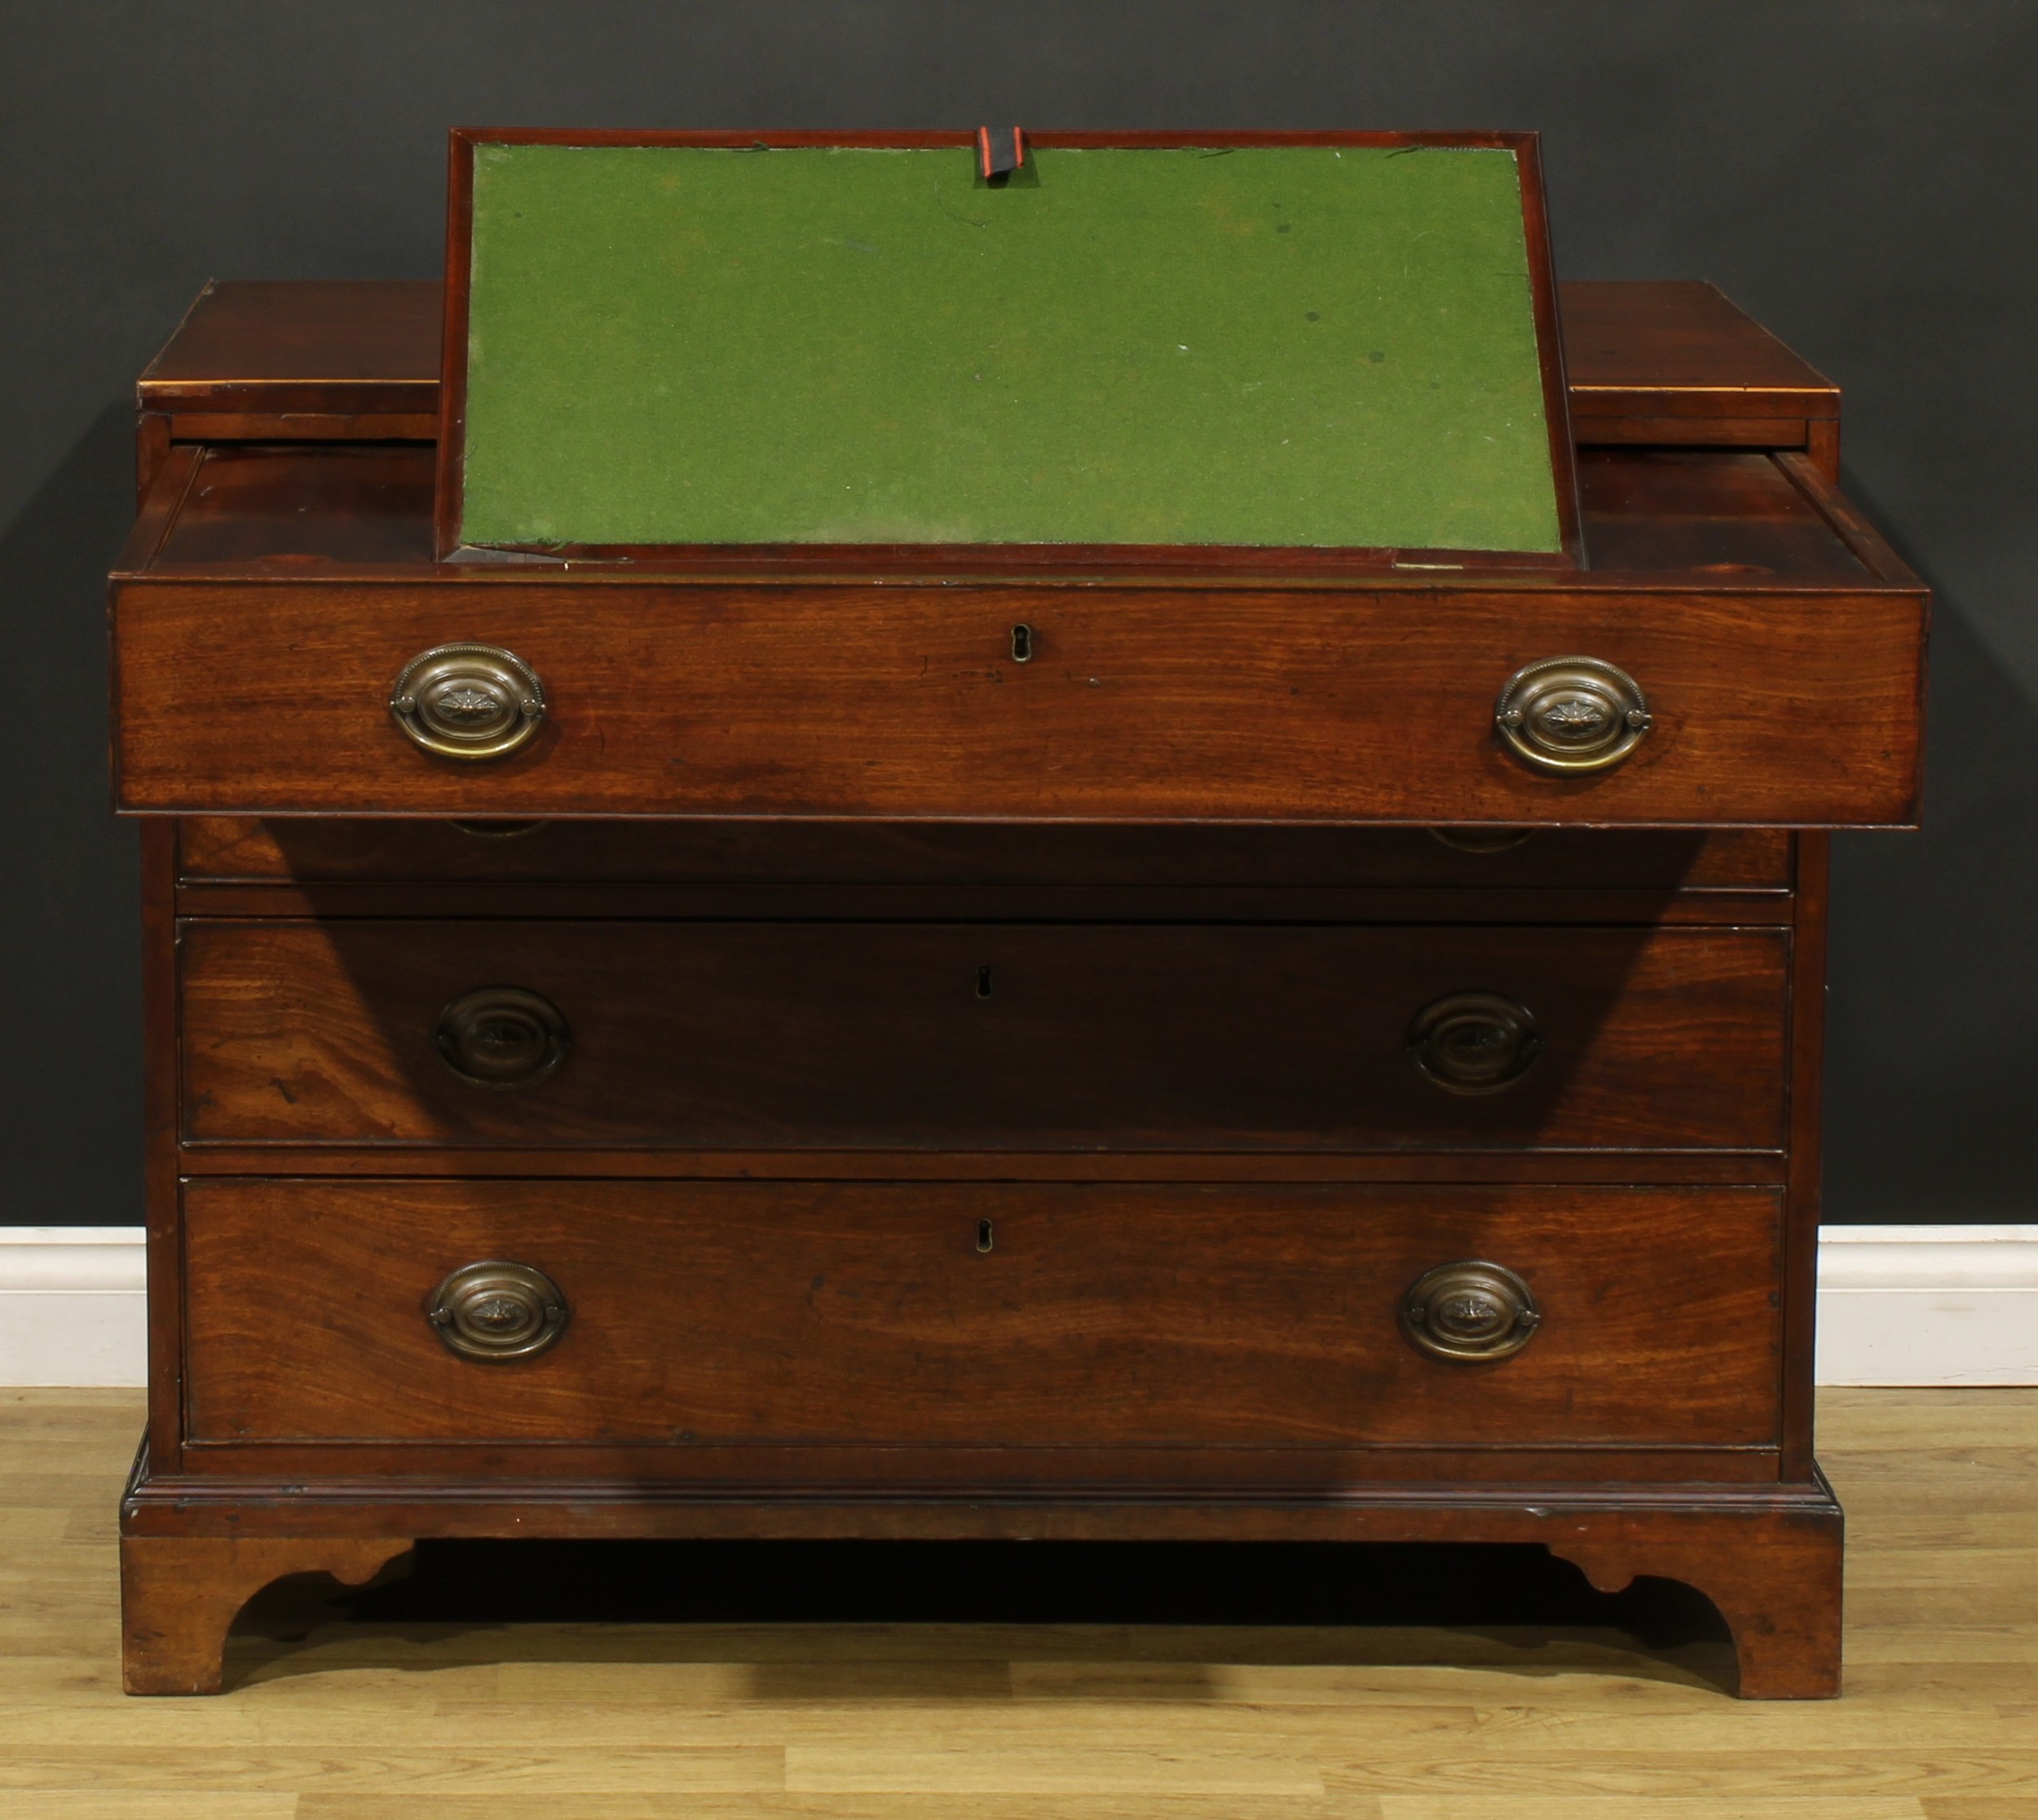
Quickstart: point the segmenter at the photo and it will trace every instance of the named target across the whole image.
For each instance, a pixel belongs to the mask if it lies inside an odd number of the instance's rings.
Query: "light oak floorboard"
[[[1447,1820],[1490,1808],[1535,1820],[2038,1820],[2038,1390],[1831,1391],[1821,1401],[1821,1456],[1850,1514],[1848,1686],[1838,1703],[1740,1703],[1725,1695],[1726,1646],[1703,1640],[1654,1650],[1611,1629],[1186,1624],[362,1623],[307,1589],[251,1611],[231,1644],[230,1693],[216,1699],[128,1700],[119,1692],[115,1505],[141,1419],[135,1392],[0,1391],[0,1811],[10,1820]]]
[[[96,1790],[10,1791],[6,1810],[9,1820],[186,1820],[201,1811],[210,1820],[297,1820],[299,1798],[293,1793],[252,1793],[214,1788],[196,1796],[182,1791],[108,1791]]]
[[[1370,1797],[1271,1796],[1233,1792],[1211,1796],[1139,1790],[1125,1792],[1059,1794],[1047,1800],[1030,1794],[970,1794],[959,1806],[955,1795],[889,1791],[881,1795],[781,1793],[694,1796],[576,1796],[571,1820],[1381,1820],[1382,1807]],[[293,1820],[420,1820],[412,1797],[310,1794],[302,1798]],[[470,1799],[435,1797],[429,1820],[562,1820],[557,1806],[494,1796]]]
[[[1530,1796],[1506,1803],[1506,1820],[1926,1820],[1927,1810],[1916,1796],[1849,1798],[1837,1805],[1823,1797],[1743,1797],[1725,1806],[1714,1796],[1615,1797]],[[1466,1807],[1458,1800],[1420,1796],[1387,1796],[1379,1803],[1382,1820],[1465,1820]]]

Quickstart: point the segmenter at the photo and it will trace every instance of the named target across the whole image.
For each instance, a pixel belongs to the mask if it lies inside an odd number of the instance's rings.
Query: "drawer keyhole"
[[[988,965],[977,968],[976,984],[976,995],[981,999],[987,999],[992,996],[993,988],[992,970]]]
[[[976,1248],[979,1254],[989,1254],[993,1249],[994,1243],[993,1222],[986,1218],[977,1221]]]
[[[1034,633],[1030,625],[1021,623],[1013,626],[1011,630],[1011,653],[1013,661],[1022,663],[1030,661],[1033,654]]]

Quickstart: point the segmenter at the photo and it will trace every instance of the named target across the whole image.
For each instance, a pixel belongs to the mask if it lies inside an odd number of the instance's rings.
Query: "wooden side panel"
[[[1789,1201],[1781,1285],[1785,1337],[1783,1385],[1784,1416],[1783,1473],[1787,1479],[1806,1481],[1818,1471],[1813,1453],[1818,1237],[1822,1205],[1824,1043],[1829,911],[1830,839],[1824,834],[1808,832],[1797,835],[1797,924],[1792,946],[1789,1023]]]
[[[1924,597],[1911,590],[1702,594],[1103,588],[638,586],[498,583],[408,586],[221,584],[138,581],[117,590],[120,806],[131,809],[502,817],[599,814],[1143,820],[1245,819],[1795,825],[1907,822],[1914,811]],[[1502,753],[1492,730],[1495,696],[1521,663],[1567,653],[1590,653],[1630,671],[1648,691],[1656,728],[1620,768],[1581,778],[1542,776]],[[505,646],[537,668],[552,705],[539,738],[510,759],[483,765],[437,760],[408,745],[386,710],[391,681],[417,651],[461,639]],[[1012,626],[1032,628],[1032,661],[1012,661]]]
[[[148,1401],[146,1449],[154,1470],[169,1473],[179,1470],[183,1439],[182,1375],[183,1263],[179,1180],[180,1003],[174,907],[177,841],[175,823],[152,817],[142,827],[143,1201],[146,1226]]]
[[[408,922],[188,923],[184,928],[184,1135],[207,1142],[1069,1149],[1781,1148],[1787,936],[1781,932],[904,924]],[[434,1046],[442,1007],[492,985],[534,991],[558,1009],[573,1035],[564,1064],[536,1084],[507,1092],[461,1080]],[[1500,994],[1532,1016],[1542,1048],[1511,1086],[1470,1097],[1440,1088],[1408,1060],[1410,1024],[1431,1003],[1472,990]]]
[[[210,1442],[373,1439],[638,1442],[682,1451],[696,1443],[870,1446],[858,1478],[885,1481],[884,1447],[1169,1448],[1774,1443],[1779,1315],[1771,1304],[1780,1197],[1762,1189],[1077,1188],[540,1183],[320,1183],[217,1180],[187,1184],[192,1431]],[[1545,1319],[1525,1351],[1485,1365],[1445,1363],[1419,1354],[1398,1329],[1401,1298],[1426,1269],[1467,1258],[1505,1263],[1529,1283]],[[548,1272],[571,1308],[563,1338],[533,1359],[478,1364],[447,1349],[426,1316],[436,1284],[458,1266],[501,1257]]]

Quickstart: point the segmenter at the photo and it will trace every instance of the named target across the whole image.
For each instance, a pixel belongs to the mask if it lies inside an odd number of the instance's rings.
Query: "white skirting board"
[[[1828,1226],[1821,1230],[1815,1375],[1821,1384],[1897,1386],[2038,1385],[2038,1225]]]
[[[142,1227],[71,1227],[0,1226],[0,1386],[132,1386],[146,1382],[146,1287]]]
[[[1817,1375],[1821,1384],[1863,1386],[2038,1385],[2038,1225],[2005,1225],[1827,1227],[1821,1234]],[[0,1386],[136,1386],[145,1382],[145,1281],[140,1228],[0,1227]]]

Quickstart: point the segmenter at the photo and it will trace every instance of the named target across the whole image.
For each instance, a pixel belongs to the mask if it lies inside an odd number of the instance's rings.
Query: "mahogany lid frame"
[[[893,575],[974,574],[1043,577],[1139,571],[1189,575],[1418,571],[1575,571],[1585,566],[1577,481],[1538,137],[1532,131],[1026,131],[1029,150],[1304,147],[1505,148],[1515,156],[1560,551],[1552,553],[1367,547],[1036,544],[562,544],[528,549],[461,544],[474,154],[480,144],[770,149],[821,147],[971,150],[977,142],[974,130],[909,131],[766,131],[453,128],[449,134],[445,306],[434,512],[435,549],[439,561],[474,564],[525,561],[588,562],[679,568]]]

